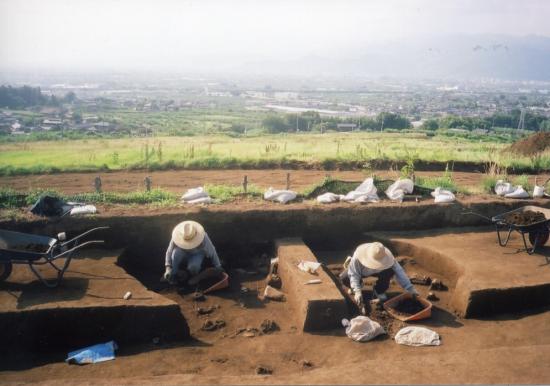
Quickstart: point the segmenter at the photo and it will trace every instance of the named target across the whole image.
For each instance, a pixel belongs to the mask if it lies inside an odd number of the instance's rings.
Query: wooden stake
[[[144,181],[146,189],[149,192],[151,190],[152,182],[152,180],[150,176],[146,176],[148,177],[145,177]]]
[[[244,193],[247,193],[247,188],[248,182],[247,175],[245,175],[243,179],[243,184],[242,182],[243,188]]]
[[[97,193],[101,193],[102,191],[102,182],[100,176],[97,176],[94,181],[95,190]]]
[[[290,190],[290,173],[287,173],[286,178],[286,190]]]

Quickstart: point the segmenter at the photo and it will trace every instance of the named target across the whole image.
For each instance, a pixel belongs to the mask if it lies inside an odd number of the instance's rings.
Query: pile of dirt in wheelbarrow
[[[510,224],[522,226],[530,225],[536,223],[547,220],[545,216],[542,212],[527,210],[525,211],[512,213],[506,216],[505,217],[505,221]]]
[[[540,132],[530,136],[526,138],[515,142],[508,148],[506,150],[511,152],[516,153],[523,155],[530,156],[544,151],[550,148],[550,132]]]

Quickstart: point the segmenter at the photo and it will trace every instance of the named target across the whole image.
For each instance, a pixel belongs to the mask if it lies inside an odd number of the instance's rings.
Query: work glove
[[[358,290],[354,291],[354,297],[355,301],[360,308],[363,304],[363,297],[362,292],[361,290]]]
[[[165,281],[171,282],[172,278],[172,268],[168,266],[167,266],[163,277]]]
[[[413,299],[417,299],[415,298],[419,297],[419,292],[418,294],[417,290],[413,287],[407,291],[411,294]]]

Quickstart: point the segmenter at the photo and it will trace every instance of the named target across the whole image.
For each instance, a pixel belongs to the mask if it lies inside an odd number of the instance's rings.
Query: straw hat
[[[370,269],[383,270],[390,268],[395,263],[395,258],[389,249],[379,242],[375,242],[373,243],[366,243],[359,246],[355,251],[354,256],[361,264]]]
[[[194,221],[184,221],[177,225],[174,229],[172,233],[172,239],[177,246],[181,248],[186,250],[193,249],[199,246],[202,242],[204,240],[205,234],[204,228],[198,223]]]

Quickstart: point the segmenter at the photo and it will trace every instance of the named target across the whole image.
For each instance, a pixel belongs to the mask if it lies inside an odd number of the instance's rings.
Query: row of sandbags
[[[502,180],[498,180],[495,185],[495,193],[500,196],[507,198],[517,198],[521,199],[530,198],[529,193],[520,185],[514,186],[510,183]],[[533,198],[541,198],[544,194],[544,187],[539,186],[535,186],[533,192]]]
[[[203,187],[198,187],[196,188],[188,189],[186,193],[182,195],[181,199],[183,203],[192,204],[209,204],[213,202],[213,200],[204,189]],[[271,187],[264,193],[264,198],[265,200],[277,202],[285,204],[297,198],[297,193],[293,191],[289,190],[276,190]]]
[[[359,185],[356,189],[344,195],[339,195],[332,193],[325,193],[317,197],[317,202],[326,204],[340,201],[356,203],[363,203],[378,202],[379,198],[373,178],[367,178],[364,182]],[[402,202],[405,196],[412,193],[414,189],[414,182],[409,179],[401,179],[396,181],[386,189],[385,193],[388,198],[393,201]],[[440,188],[436,188],[434,192],[431,193],[434,198],[436,203],[451,202],[456,200],[454,195],[451,191]]]

